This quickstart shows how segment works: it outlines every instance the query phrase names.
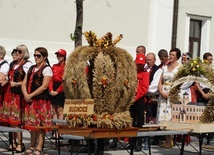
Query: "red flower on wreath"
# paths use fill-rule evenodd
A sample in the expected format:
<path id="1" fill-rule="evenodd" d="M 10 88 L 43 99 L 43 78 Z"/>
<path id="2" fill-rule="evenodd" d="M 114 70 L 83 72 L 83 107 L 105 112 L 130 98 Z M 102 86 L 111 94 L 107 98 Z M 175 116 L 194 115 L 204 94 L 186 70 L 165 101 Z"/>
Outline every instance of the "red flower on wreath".
<path id="1" fill-rule="evenodd" d="M 97 121 L 97 116 L 95 115 L 93 115 L 93 121 Z"/>
<path id="2" fill-rule="evenodd" d="M 106 77 L 102 77 L 102 78 L 101 82 L 103 86 L 107 86 L 108 85 L 107 80 L 107 78 Z"/>

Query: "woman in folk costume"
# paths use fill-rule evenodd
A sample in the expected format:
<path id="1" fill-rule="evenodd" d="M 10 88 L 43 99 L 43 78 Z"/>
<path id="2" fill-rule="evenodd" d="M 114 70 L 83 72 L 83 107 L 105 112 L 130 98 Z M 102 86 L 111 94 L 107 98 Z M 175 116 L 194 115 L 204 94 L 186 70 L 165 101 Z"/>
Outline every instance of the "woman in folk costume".
<path id="1" fill-rule="evenodd" d="M 176 61 L 180 58 L 181 54 L 180 50 L 178 48 L 174 48 L 170 50 L 169 57 L 169 63 L 163 67 L 163 71 L 161 76 L 160 79 L 158 87 L 159 87 L 159 92 L 160 96 L 159 97 L 159 101 L 157 111 L 157 122 L 164 121 L 170 121 L 172 117 L 171 108 L 171 104 L 169 101 L 168 94 L 170 89 L 172 85 L 172 81 L 175 75 L 178 71 L 178 70 L 181 65 Z M 166 148 L 170 148 L 173 146 L 173 142 L 170 138 L 170 136 L 167 136 L 165 143 L 162 146 Z"/>
<path id="2" fill-rule="evenodd" d="M 53 118 L 55 119 L 59 119 L 63 120 L 63 111 L 65 98 L 64 94 L 63 79 L 64 70 L 66 59 L 66 52 L 64 49 L 60 49 L 55 53 L 58 61 L 58 63 L 52 66 L 53 76 L 49 84 L 49 93 L 51 97 L 51 103 L 53 110 Z M 58 136 L 56 135 L 55 134 L 53 138 L 55 138 Z"/>
<path id="3" fill-rule="evenodd" d="M 25 107 L 25 113 L 24 122 L 25 120 L 24 128 L 32 131 L 31 132 L 30 139 L 31 137 L 30 147 L 23 153 L 26 155 L 31 154 L 35 155 L 39 155 L 42 154 L 42 150 L 44 143 L 45 134 L 45 130 L 34 128 L 37 126 L 50 126 L 52 123 L 52 110 L 49 93 L 48 90 L 49 83 L 53 75 L 52 70 L 49 64 L 48 57 L 48 52 L 46 48 L 42 47 L 37 47 L 34 52 L 34 56 L 36 64 L 32 66 L 31 67 L 27 73 L 22 84 L 22 91 L 26 102 Z"/>
<path id="4" fill-rule="evenodd" d="M 58 63 L 52 66 L 53 76 L 49 85 L 49 91 L 51 96 L 51 103 L 54 111 L 54 115 L 53 118 L 59 119 L 63 119 L 63 111 L 65 96 L 64 98 L 63 85 L 63 77 L 64 69 L 66 58 L 66 52 L 64 49 L 60 49 L 55 53 L 58 60 Z"/>
<path id="5" fill-rule="evenodd" d="M 4 105 L 4 112 L 2 121 L 4 122 L 8 122 L 10 126 L 14 127 L 19 128 L 22 126 L 23 106 L 23 95 L 21 89 L 21 85 L 25 75 L 32 64 L 29 60 L 28 62 L 29 57 L 29 53 L 28 48 L 24 45 L 19 45 L 12 51 L 17 54 L 16 59 L 10 63 L 10 67 L 8 75 L 8 85 L 4 98 L 3 107 Z M 25 146 L 22 142 L 22 133 L 20 132 L 15 132 L 17 133 L 12 133 L 13 135 L 13 142 L 16 153 L 20 153 L 24 151 L 25 150 Z M 7 150 L 12 152 L 12 148 L 10 145 Z M 18 141 L 15 140 L 17 139 Z"/>
<path id="6" fill-rule="evenodd" d="M 3 105 L 4 89 L 4 84 L 6 80 L 6 77 L 8 73 L 9 69 L 9 65 L 7 61 L 5 60 L 4 59 L 5 54 L 6 56 L 6 51 L 4 47 L 0 45 L 0 118 L 2 117 L 3 111 Z M 0 120 L 1 122 L 1 118 Z"/>

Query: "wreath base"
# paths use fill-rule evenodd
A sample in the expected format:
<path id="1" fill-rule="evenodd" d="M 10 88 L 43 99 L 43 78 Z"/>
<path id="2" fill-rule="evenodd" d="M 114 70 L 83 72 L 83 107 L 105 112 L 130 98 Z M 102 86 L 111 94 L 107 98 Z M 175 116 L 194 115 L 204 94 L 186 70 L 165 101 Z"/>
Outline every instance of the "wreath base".
<path id="1" fill-rule="evenodd" d="M 69 127 L 75 127 L 94 128 L 98 128 L 117 129 L 121 130 L 120 129 L 132 127 L 132 119 L 128 110 L 124 112 L 119 113 L 115 113 L 111 115 L 107 113 L 97 114 L 88 115 L 84 114 L 73 114 L 67 115 L 65 119 L 67 122 Z"/>

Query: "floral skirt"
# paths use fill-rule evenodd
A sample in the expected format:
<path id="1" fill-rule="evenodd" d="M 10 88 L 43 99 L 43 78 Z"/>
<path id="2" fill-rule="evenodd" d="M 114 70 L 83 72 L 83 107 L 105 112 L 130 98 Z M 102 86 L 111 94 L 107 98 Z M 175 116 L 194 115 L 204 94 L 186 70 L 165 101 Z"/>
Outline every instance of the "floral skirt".
<path id="1" fill-rule="evenodd" d="M 24 128 L 28 130 L 32 130 L 34 131 L 37 129 L 34 127 L 39 126 L 51 126 L 52 124 L 52 107 L 50 101 L 51 100 L 42 99 L 34 100 L 30 103 L 26 103 L 25 106 L 24 123 Z"/>
<path id="2" fill-rule="evenodd" d="M 2 110 L 1 121 L 4 123 L 9 123 L 10 125 L 19 126 L 22 124 L 23 104 L 23 96 L 19 94 L 15 94 L 13 93 L 7 92 L 4 97 L 4 99 L 3 106 L 1 110 Z"/>

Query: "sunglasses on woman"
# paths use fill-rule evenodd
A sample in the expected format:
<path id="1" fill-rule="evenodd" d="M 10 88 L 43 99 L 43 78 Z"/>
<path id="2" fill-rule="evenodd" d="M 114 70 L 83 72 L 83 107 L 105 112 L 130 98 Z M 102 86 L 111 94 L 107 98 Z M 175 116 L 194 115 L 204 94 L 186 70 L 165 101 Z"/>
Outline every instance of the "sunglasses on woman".
<path id="1" fill-rule="evenodd" d="M 17 49 L 13 49 L 12 53 L 11 54 L 17 53 L 20 54 L 22 53 L 22 51 Z"/>
<path id="2" fill-rule="evenodd" d="M 34 54 L 34 56 L 33 54 L 34 58 L 41 58 L 43 56 L 40 54 Z"/>

